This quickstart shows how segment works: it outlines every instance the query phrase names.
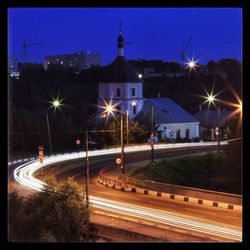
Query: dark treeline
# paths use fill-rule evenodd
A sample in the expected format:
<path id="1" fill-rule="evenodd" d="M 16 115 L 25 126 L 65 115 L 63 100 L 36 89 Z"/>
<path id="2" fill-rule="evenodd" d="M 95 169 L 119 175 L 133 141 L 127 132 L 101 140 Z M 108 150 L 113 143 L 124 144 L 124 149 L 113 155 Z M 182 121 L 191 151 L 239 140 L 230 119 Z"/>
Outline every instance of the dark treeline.
<path id="1" fill-rule="evenodd" d="M 32 154 L 36 154 L 38 145 L 43 145 L 46 151 L 49 147 L 45 113 L 48 113 L 53 149 L 56 152 L 68 151 L 77 149 L 75 142 L 76 138 L 83 139 L 83 135 L 81 132 L 85 123 L 93 113 L 97 112 L 98 84 L 101 80 L 101 76 L 105 67 L 93 67 L 76 74 L 70 69 L 65 68 L 60 65 L 52 67 L 49 70 L 45 71 L 42 64 L 26 64 L 20 65 L 21 71 L 19 79 L 13 78 L 9 78 L 9 151 L 12 156 L 24 152 Z M 183 107 L 192 114 L 199 110 L 199 105 L 204 101 L 200 96 L 205 94 L 204 88 L 209 92 L 214 88 L 214 93 L 224 90 L 218 98 L 229 101 L 236 102 L 235 97 L 229 89 L 230 85 L 239 96 L 241 92 L 241 65 L 238 61 L 231 59 L 225 59 L 218 61 L 209 61 L 203 71 L 198 69 L 194 72 L 189 73 L 186 71 L 180 76 L 171 76 L 153 77 L 143 79 L 143 94 L 145 98 L 159 97 L 167 97 L 172 99 L 178 104 Z M 176 72 L 180 69 L 180 65 L 173 63 L 162 64 L 158 60 L 156 64 L 158 71 Z M 62 99 L 62 106 L 60 110 L 55 110 L 51 107 L 51 100 L 57 98 Z M 136 127 L 130 131 L 142 131 L 136 122 Z M 136 143 L 136 135 L 131 135 Z"/>

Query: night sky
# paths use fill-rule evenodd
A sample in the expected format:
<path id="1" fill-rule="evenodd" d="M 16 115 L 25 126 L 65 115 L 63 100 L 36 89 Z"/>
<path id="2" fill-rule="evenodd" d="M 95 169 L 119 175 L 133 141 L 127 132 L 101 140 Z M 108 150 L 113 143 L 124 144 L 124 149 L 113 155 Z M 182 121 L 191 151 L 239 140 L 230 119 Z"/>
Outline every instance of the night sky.
<path id="1" fill-rule="evenodd" d="M 117 55 L 117 44 L 116 40 L 119 32 L 119 22 L 122 21 L 122 31 L 125 41 L 133 43 L 125 45 L 124 53 L 127 59 L 159 59 L 165 61 L 176 61 L 181 62 L 181 53 L 182 45 L 186 43 L 192 36 L 192 41 L 187 51 L 187 56 L 190 58 L 200 59 L 199 63 L 205 63 L 209 60 L 218 60 L 224 58 L 233 58 L 238 60 L 242 59 L 241 47 L 242 31 L 242 13 L 240 8 L 136 8 L 64 8 L 11 8 L 9 11 L 9 18 L 8 22 L 9 30 L 9 55 L 17 57 L 19 61 L 23 62 L 23 51 L 21 45 L 25 37 L 29 43 L 45 42 L 45 45 L 31 46 L 28 50 L 28 57 L 30 62 L 34 62 L 43 63 L 43 56 L 50 55 L 71 53 L 81 50 L 87 50 L 91 53 L 99 53 L 101 56 L 101 65 L 110 64 Z"/>

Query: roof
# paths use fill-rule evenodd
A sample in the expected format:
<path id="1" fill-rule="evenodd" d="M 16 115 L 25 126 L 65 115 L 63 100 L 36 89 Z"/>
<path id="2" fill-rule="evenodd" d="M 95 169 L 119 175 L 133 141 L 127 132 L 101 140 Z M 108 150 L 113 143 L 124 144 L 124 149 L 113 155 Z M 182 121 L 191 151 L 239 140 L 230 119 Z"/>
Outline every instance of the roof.
<path id="1" fill-rule="evenodd" d="M 218 111 L 216 110 L 202 110 L 194 114 L 194 117 L 198 120 L 200 121 L 200 125 L 203 126 L 217 126 L 218 122 Z M 223 125 L 226 123 L 227 118 L 230 113 L 230 111 L 225 111 L 221 110 L 220 113 L 220 125 L 224 126 Z"/>
<path id="2" fill-rule="evenodd" d="M 141 112 L 148 114 L 151 116 L 152 108 L 153 106 L 154 110 L 154 118 L 155 122 L 159 124 L 166 123 L 187 123 L 200 122 L 181 107 L 170 99 L 168 98 L 149 98 L 151 99 L 146 99 L 144 100 L 144 104 Z"/>
<path id="3" fill-rule="evenodd" d="M 123 82 L 139 82 L 139 80 L 136 72 L 133 68 L 126 60 L 124 56 L 117 56 L 115 60 L 110 65 L 105 68 L 102 74 L 101 81 L 102 82 L 109 82 L 111 83 L 116 82 L 114 83 Z"/>

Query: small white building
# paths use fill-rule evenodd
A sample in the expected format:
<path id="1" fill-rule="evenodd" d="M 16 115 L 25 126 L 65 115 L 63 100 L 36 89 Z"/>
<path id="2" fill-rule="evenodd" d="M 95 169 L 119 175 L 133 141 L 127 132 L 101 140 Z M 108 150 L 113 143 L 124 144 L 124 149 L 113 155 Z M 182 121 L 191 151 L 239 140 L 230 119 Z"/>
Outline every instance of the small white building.
<path id="1" fill-rule="evenodd" d="M 158 130 L 161 134 L 161 138 L 164 140 L 169 139 L 176 139 L 178 133 L 180 138 L 190 138 L 190 139 L 194 138 L 199 137 L 199 121 L 181 107 L 174 102 L 168 98 L 151 98 L 149 99 L 144 99 L 144 104 L 141 113 L 149 117 L 153 116 L 153 120 L 158 126 Z M 153 113 L 152 111 L 153 108 Z"/>

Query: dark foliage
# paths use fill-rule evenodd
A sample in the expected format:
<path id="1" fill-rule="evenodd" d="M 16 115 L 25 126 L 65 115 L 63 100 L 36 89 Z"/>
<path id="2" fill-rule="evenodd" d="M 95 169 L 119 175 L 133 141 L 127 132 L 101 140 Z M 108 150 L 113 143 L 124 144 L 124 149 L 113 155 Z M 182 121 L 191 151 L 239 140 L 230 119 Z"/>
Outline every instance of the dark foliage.
<path id="1" fill-rule="evenodd" d="M 15 192 L 9 195 L 9 241 L 16 242 L 37 242 L 41 241 L 58 242 L 76 242 L 88 240 L 89 235 L 88 230 L 89 213 L 83 201 L 79 186 L 70 179 L 60 183 L 56 183 L 55 179 L 52 178 L 47 180 L 47 184 L 44 188 L 43 192 L 36 193 L 25 200 L 17 195 Z"/>

